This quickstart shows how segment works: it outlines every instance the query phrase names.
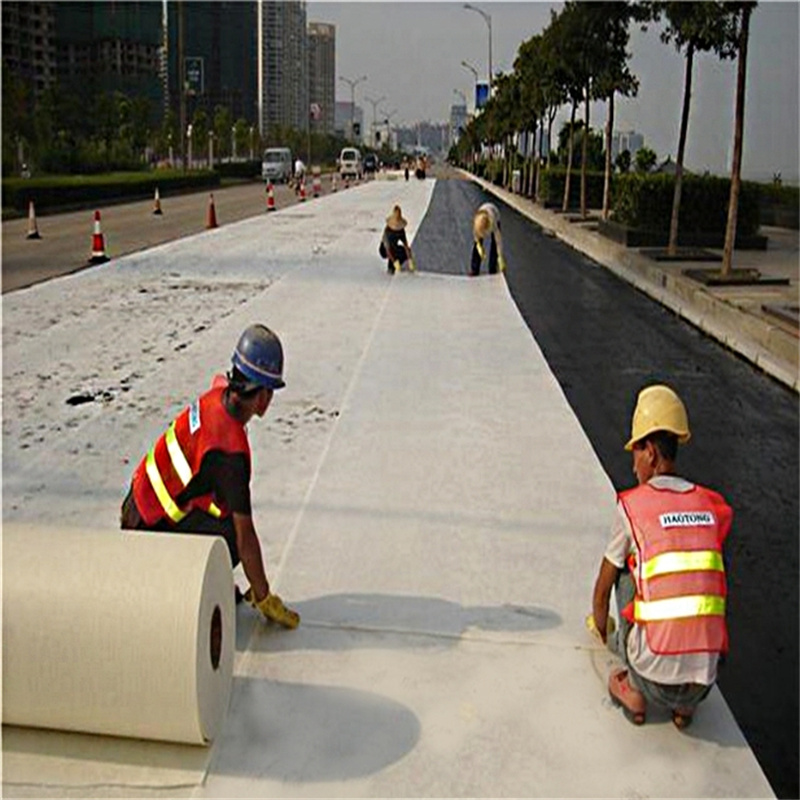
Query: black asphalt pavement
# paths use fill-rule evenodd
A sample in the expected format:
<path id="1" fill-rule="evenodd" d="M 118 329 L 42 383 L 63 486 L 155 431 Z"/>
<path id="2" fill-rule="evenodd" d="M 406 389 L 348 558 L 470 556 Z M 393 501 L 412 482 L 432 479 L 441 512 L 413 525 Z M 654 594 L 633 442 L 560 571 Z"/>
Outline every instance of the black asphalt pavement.
<path id="1" fill-rule="evenodd" d="M 480 203 L 491 199 L 501 210 L 510 292 L 614 486 L 621 489 L 634 485 L 630 455 L 623 450 L 638 389 L 655 381 L 672 385 L 687 404 L 693 437 L 679 455 L 679 471 L 686 477 L 721 491 L 733 507 L 735 518 L 728 549 L 730 655 L 720 671 L 719 686 L 778 797 L 798 797 L 798 682 L 798 544 L 800 537 L 798 500 L 800 443 L 797 395 L 586 257 L 545 234 L 536 225 L 465 179 L 438 180 L 429 209 L 413 242 L 419 270 L 466 276 L 471 246 L 471 214 Z M 589 609 L 594 574 L 574 578 L 583 589 Z M 501 391 L 501 387 L 486 386 L 475 391 Z M 482 321 L 474 320 L 477 335 Z"/>

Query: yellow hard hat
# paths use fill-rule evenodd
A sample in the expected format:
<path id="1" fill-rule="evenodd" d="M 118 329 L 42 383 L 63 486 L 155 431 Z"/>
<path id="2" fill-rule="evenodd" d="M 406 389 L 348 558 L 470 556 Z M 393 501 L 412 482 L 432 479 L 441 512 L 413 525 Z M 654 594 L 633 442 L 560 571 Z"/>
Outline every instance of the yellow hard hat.
<path id="1" fill-rule="evenodd" d="M 686 409 L 678 395 L 667 385 L 653 385 L 640 390 L 632 420 L 631 437 L 625 446 L 626 451 L 632 450 L 634 443 L 656 431 L 664 431 L 675 434 L 681 444 L 688 442 L 691 437 Z"/>

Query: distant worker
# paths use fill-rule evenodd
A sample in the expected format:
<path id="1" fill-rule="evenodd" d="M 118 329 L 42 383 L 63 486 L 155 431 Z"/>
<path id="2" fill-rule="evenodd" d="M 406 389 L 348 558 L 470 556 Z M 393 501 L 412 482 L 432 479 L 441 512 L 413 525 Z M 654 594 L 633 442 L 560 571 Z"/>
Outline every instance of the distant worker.
<path id="1" fill-rule="evenodd" d="M 470 276 L 479 276 L 481 264 L 486 258 L 485 240 L 489 236 L 488 271 L 492 275 L 498 272 L 498 265 L 500 272 L 505 271 L 506 267 L 503 251 L 499 209 L 492 203 L 488 202 L 481 205 L 475 213 L 473 219 L 473 245 L 471 257 Z"/>
<path id="2" fill-rule="evenodd" d="M 405 182 L 409 180 L 410 167 L 409 160 L 406 156 L 403 160 L 403 166 Z"/>
<path id="3" fill-rule="evenodd" d="M 725 618 L 726 582 L 722 550 L 732 522 L 732 510 L 719 493 L 675 475 L 677 447 L 690 439 L 687 411 L 679 396 L 666 385 L 651 385 L 640 391 L 633 415 L 631 437 L 624 449 L 631 451 L 638 487 L 619 493 L 616 522 L 596 579 L 593 596 L 594 627 L 604 643 L 607 637 L 610 592 L 615 587 L 620 626 L 616 646 L 626 668 L 614 670 L 607 681 L 610 698 L 633 724 L 644 724 L 649 703 L 669 709 L 676 728 L 687 728 L 699 703 L 706 697 L 716 680 L 719 658 L 729 649 Z"/>
<path id="4" fill-rule="evenodd" d="M 410 270 L 414 272 L 416 268 L 412 251 L 407 239 L 406 232 L 407 221 L 403 218 L 400 205 L 395 205 L 391 213 L 386 219 L 386 225 L 384 229 L 379 248 L 379 252 L 382 257 L 387 259 L 387 273 L 392 274 L 400 271 L 403 264 L 408 261 Z"/>
<path id="5" fill-rule="evenodd" d="M 305 180 L 306 167 L 302 159 L 298 156 L 295 162 L 294 169 L 294 173 L 295 187 L 296 191 L 299 191 L 300 185 Z"/>
<path id="6" fill-rule="evenodd" d="M 269 620 L 288 628 L 295 628 L 299 623 L 299 615 L 285 606 L 280 597 L 270 591 L 252 515 L 250 490 L 251 456 L 246 427 L 253 416 L 264 417 L 275 391 L 283 387 L 283 350 L 278 336 L 263 325 L 254 324 L 243 332 L 233 353 L 230 374 L 215 377 L 211 388 L 180 413 L 137 466 L 121 511 L 121 528 L 169 533 L 190 533 L 219 536 L 225 539 L 233 567 L 241 562 L 250 587 L 243 597 Z M 237 586 L 237 602 L 242 598 Z"/>

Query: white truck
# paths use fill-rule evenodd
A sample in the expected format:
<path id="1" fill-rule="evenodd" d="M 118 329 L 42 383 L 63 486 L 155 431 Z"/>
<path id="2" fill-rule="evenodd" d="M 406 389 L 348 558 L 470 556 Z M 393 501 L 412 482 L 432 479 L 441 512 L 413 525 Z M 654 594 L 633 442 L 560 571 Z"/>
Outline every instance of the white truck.
<path id="1" fill-rule="evenodd" d="M 262 179 L 266 182 L 285 183 L 291 180 L 293 175 L 293 160 L 290 148 L 279 148 L 267 148 L 264 152 L 262 159 Z"/>

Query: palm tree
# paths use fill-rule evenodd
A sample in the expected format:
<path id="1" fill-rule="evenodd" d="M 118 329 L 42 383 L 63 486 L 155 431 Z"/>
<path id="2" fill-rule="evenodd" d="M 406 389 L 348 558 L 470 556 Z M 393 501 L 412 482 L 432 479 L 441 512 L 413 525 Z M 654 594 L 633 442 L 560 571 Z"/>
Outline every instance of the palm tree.
<path id="1" fill-rule="evenodd" d="M 722 263 L 720 274 L 723 278 L 731 275 L 733 252 L 735 243 L 739 193 L 741 184 L 741 168 L 744 120 L 747 54 L 750 18 L 756 5 L 755 1 L 734 4 L 740 7 L 737 12 L 739 16 L 739 29 L 737 39 L 738 59 L 733 158 L 729 204 Z"/>

